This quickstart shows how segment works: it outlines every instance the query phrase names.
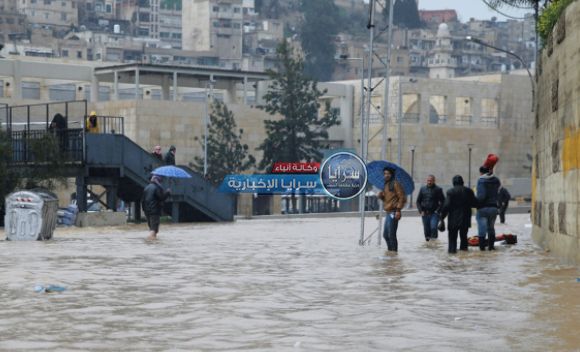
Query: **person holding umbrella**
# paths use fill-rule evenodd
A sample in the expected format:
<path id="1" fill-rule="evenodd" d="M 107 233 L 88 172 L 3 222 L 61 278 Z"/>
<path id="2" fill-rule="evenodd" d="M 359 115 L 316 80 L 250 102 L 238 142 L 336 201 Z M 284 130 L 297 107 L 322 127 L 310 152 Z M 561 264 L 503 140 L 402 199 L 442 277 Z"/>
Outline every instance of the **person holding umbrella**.
<path id="1" fill-rule="evenodd" d="M 163 208 L 163 204 L 167 198 L 171 195 L 171 188 L 168 188 L 165 192 L 161 184 L 163 177 L 158 175 L 154 175 L 151 179 L 151 183 L 145 187 L 142 198 L 142 202 L 143 210 L 147 218 L 150 232 L 150 237 L 154 239 L 159 231 L 161 213 Z"/>
<path id="2" fill-rule="evenodd" d="M 401 217 L 401 212 L 406 202 L 406 197 L 403 187 L 399 181 L 395 180 L 395 168 L 388 166 L 383 168 L 383 173 L 385 181 L 383 191 L 378 193 L 377 198 L 383 201 L 386 214 L 383 236 L 387 244 L 388 250 L 396 252 L 398 251 L 398 243 L 396 234 L 398 227 L 398 223 Z"/>

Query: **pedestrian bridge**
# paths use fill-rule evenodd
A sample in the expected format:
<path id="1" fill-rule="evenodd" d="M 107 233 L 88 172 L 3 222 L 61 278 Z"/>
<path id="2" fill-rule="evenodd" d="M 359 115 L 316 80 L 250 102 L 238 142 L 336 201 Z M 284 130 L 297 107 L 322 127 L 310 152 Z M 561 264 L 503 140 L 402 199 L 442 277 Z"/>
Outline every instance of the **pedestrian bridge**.
<path id="1" fill-rule="evenodd" d="M 87 115 L 87 101 L 72 101 L 68 102 L 8 107 L 6 111 L 4 125 L 12 142 L 13 149 L 11 162 L 13 166 L 26 167 L 34 163 L 34 156 L 27 142 L 31 139 L 39 139 L 49 133 L 54 133 L 60 140 L 62 150 L 68 157 L 67 177 L 75 178 L 77 190 L 77 203 L 80 212 L 86 212 L 89 206 L 87 199 L 88 185 L 100 185 L 106 189 L 102 194 L 93 194 L 94 202 L 98 202 L 113 211 L 117 211 L 117 200 L 139 204 L 144 189 L 149 183 L 151 171 L 163 164 L 124 134 L 124 117 L 98 116 L 100 133 L 87 133 L 84 128 Z M 233 221 L 235 201 L 233 194 L 216 194 L 218 186 L 207 180 L 200 174 L 185 166 L 178 165 L 193 177 L 188 179 L 166 179 L 163 186 L 172 188 L 172 194 L 165 203 L 164 212 L 172 217 L 173 222 L 200 222 Z M 53 117 L 57 112 L 63 115 L 67 121 L 68 128 L 55 131 L 48 131 Z M 140 206 L 135 206 L 136 218 L 140 218 Z M 4 114 L 0 110 L 0 116 L 4 121 Z"/>

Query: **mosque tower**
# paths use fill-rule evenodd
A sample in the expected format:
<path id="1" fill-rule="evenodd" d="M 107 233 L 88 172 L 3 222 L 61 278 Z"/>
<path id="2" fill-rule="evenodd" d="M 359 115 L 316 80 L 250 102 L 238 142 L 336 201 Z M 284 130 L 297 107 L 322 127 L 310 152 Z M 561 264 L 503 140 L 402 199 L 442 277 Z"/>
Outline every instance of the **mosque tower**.
<path id="1" fill-rule="evenodd" d="M 430 70 L 429 79 L 447 79 L 455 77 L 455 70 L 457 67 L 456 59 L 451 56 L 453 49 L 451 41 L 451 36 L 447 24 L 442 23 L 439 27 L 436 37 L 436 41 L 434 49 L 433 48 L 434 57 L 429 59 L 429 66 Z"/>

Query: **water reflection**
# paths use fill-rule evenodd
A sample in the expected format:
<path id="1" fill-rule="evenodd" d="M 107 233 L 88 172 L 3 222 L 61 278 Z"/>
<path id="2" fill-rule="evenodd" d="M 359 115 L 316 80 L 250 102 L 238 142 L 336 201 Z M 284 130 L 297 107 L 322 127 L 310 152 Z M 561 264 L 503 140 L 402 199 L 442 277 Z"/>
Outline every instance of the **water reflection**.
<path id="1" fill-rule="evenodd" d="M 0 282 L 3 288 L 0 303 L 0 349 L 36 350 L 40 349 L 83 350 L 193 350 L 213 351 L 236 350 L 276 351 L 293 350 L 298 340 L 304 350 L 409 351 L 518 351 L 575 351 L 580 344 L 576 324 L 580 315 L 580 305 L 577 300 L 579 269 L 561 265 L 532 243 L 524 226 L 525 216 L 511 216 L 499 232 L 518 234 L 519 245 L 481 254 L 475 246 L 466 254 L 448 255 L 445 235 L 436 244 L 425 243 L 419 218 L 403 218 L 399 232 L 399 254 L 387 253 L 385 246 L 358 246 L 358 219 L 306 219 L 269 221 L 255 220 L 231 224 L 163 225 L 158 240 L 146 239 L 148 232 L 144 225 L 102 229 L 59 228 L 55 240 L 47 242 L 0 242 Z M 42 294 L 34 291 L 34 286 L 50 284 L 69 286 L 62 294 Z M 376 221 L 368 219 L 367 228 L 375 227 Z"/>

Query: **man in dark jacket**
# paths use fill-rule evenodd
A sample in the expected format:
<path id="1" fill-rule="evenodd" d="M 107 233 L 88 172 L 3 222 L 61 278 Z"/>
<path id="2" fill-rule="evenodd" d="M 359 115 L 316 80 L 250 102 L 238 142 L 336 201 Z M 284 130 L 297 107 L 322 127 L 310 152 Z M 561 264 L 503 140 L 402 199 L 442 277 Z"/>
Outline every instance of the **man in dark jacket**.
<path id="1" fill-rule="evenodd" d="M 427 179 L 427 185 L 421 188 L 416 203 L 422 218 L 424 229 L 425 241 L 436 240 L 438 236 L 437 230 L 437 226 L 439 219 L 440 210 L 445 200 L 442 189 L 435 184 L 435 178 L 433 175 L 429 175 Z"/>
<path id="2" fill-rule="evenodd" d="M 444 205 L 441 210 L 440 217 L 442 222 L 449 214 L 448 223 L 448 238 L 449 240 L 448 253 L 457 253 L 457 237 L 459 232 L 460 240 L 460 250 L 467 251 L 468 247 L 467 235 L 471 222 L 472 208 L 477 206 L 477 200 L 472 190 L 464 186 L 463 178 L 459 175 L 455 175 L 452 181 L 454 187 L 448 190 Z"/>
<path id="3" fill-rule="evenodd" d="M 165 155 L 164 157 L 164 161 L 165 165 L 171 165 L 175 166 L 176 165 L 175 160 L 176 147 L 172 145 L 169 150 Z"/>
<path id="4" fill-rule="evenodd" d="M 142 204 L 143 210 L 147 218 L 150 231 L 150 237 L 155 237 L 159 230 L 160 218 L 162 211 L 164 201 L 171 195 L 171 190 L 169 187 L 165 193 L 161 184 L 163 177 L 154 175 L 151 180 L 151 183 L 145 187 L 142 198 Z"/>
<path id="5" fill-rule="evenodd" d="M 498 205 L 499 209 L 500 223 L 505 223 L 505 214 L 507 210 L 511 196 L 507 189 L 503 186 L 500 186 L 498 197 Z"/>
<path id="6" fill-rule="evenodd" d="M 163 156 L 161 150 L 162 150 L 161 146 L 156 146 L 153 152 L 150 153 L 153 157 L 157 159 L 161 162 L 163 162 Z"/>
<path id="7" fill-rule="evenodd" d="M 497 207 L 500 182 L 490 171 L 487 166 L 482 166 L 480 169 L 480 177 L 477 184 L 477 197 L 478 203 L 476 218 L 478 224 L 479 240 L 479 244 L 480 250 L 484 251 L 486 247 L 485 242 L 486 233 L 488 234 L 489 250 L 494 250 L 495 235 L 495 231 L 494 227 L 497 216 Z"/>

